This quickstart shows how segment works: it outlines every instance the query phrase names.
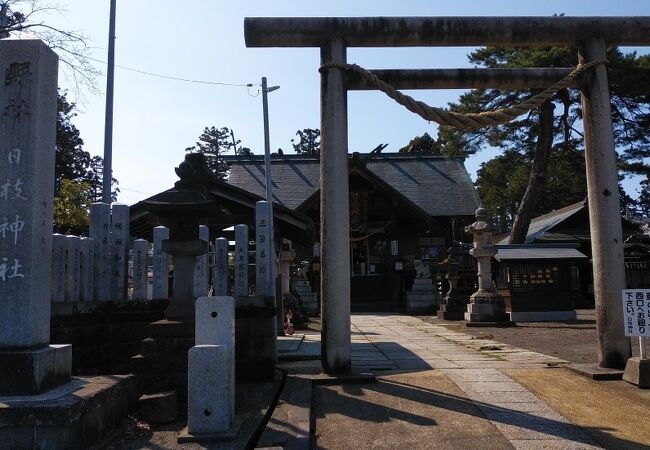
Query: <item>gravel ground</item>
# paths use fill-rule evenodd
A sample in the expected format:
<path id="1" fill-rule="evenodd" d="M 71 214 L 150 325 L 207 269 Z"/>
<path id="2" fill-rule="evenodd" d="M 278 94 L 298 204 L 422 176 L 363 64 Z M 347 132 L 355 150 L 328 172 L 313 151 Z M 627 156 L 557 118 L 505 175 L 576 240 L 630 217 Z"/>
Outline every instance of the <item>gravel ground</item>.
<path id="1" fill-rule="evenodd" d="M 518 323 L 512 327 L 466 327 L 463 321 L 444 321 L 432 316 L 425 316 L 419 317 L 427 322 L 444 326 L 473 336 L 492 339 L 517 347 L 553 356 L 576 363 L 588 363 L 597 361 L 597 338 L 595 310 L 577 310 L 578 317 L 576 321 Z M 632 345 L 633 356 L 638 356 L 639 352 L 638 338 L 632 338 Z M 646 353 L 650 355 L 650 339 L 645 340 Z"/>

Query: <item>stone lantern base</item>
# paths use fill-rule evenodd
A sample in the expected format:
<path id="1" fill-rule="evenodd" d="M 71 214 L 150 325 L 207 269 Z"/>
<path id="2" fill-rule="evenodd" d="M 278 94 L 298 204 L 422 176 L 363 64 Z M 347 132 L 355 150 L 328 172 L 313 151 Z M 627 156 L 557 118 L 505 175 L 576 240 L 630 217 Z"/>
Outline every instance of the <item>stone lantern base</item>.
<path id="1" fill-rule="evenodd" d="M 511 323 L 505 309 L 503 298 L 492 292 L 479 290 L 470 297 L 470 302 L 467 306 L 467 310 L 464 315 L 467 326 L 503 326 Z"/>

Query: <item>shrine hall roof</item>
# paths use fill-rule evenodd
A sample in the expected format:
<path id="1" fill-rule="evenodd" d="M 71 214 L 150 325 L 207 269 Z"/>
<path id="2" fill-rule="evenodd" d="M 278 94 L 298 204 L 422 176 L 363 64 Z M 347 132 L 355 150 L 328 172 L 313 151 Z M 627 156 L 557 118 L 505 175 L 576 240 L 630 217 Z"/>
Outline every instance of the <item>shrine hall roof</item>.
<path id="1" fill-rule="evenodd" d="M 354 167 L 366 171 L 392 188 L 430 216 L 473 216 L 475 211 L 481 204 L 480 198 L 461 159 L 454 159 L 434 155 L 397 153 L 367 154 L 358 154 L 349 155 L 349 171 Z M 288 155 L 274 156 L 271 160 L 271 167 L 273 191 L 273 201 L 294 210 L 298 208 L 318 191 L 320 186 L 320 165 L 318 156 Z M 228 183 L 263 197 L 265 190 L 265 178 L 264 161 L 262 155 L 241 157 L 225 157 L 231 165 Z M 335 177 L 342 174 L 331 174 Z"/>

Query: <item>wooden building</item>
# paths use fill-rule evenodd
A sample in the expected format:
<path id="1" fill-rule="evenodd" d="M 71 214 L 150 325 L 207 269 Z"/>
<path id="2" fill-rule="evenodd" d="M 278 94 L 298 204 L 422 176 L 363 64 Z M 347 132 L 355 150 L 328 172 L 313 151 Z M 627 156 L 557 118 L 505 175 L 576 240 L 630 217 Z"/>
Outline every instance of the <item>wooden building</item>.
<path id="1" fill-rule="evenodd" d="M 405 292 L 411 289 L 415 271 L 415 260 L 420 260 L 428 266 L 434 277 L 443 280 L 441 264 L 453 240 L 462 240 L 464 226 L 474 221 L 474 212 L 480 205 L 480 198 L 461 160 L 426 154 L 384 153 L 354 154 L 349 156 L 348 172 L 338 176 L 347 176 L 349 184 L 351 283 L 351 303 L 353 310 L 405 311 Z M 314 222 L 316 230 L 320 229 L 320 166 L 318 156 L 291 155 L 274 155 L 271 162 L 274 203 L 308 217 Z M 263 156 L 227 157 L 231 165 L 229 183 L 243 190 L 262 196 L 266 190 Z M 316 253 L 311 248 L 296 245 L 299 260 L 313 260 Z M 319 237 L 317 230 L 313 236 L 316 249 Z M 312 283 L 313 289 L 318 291 L 318 283 Z M 318 273 L 313 273 L 313 278 L 318 281 Z"/>

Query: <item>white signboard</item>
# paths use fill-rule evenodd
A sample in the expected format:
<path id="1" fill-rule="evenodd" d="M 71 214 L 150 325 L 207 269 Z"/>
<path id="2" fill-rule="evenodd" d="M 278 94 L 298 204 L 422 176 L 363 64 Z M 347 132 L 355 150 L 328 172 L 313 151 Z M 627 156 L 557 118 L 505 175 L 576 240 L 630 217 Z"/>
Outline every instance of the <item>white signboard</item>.
<path id="1" fill-rule="evenodd" d="M 650 289 L 628 289 L 622 291 L 622 295 L 624 319 L 625 336 L 650 336 Z"/>

